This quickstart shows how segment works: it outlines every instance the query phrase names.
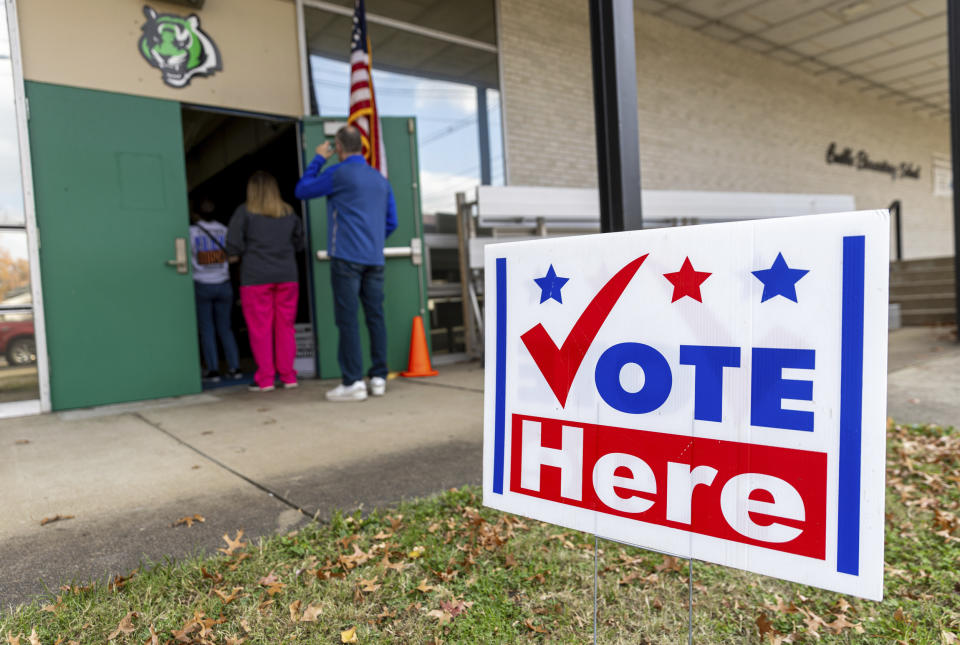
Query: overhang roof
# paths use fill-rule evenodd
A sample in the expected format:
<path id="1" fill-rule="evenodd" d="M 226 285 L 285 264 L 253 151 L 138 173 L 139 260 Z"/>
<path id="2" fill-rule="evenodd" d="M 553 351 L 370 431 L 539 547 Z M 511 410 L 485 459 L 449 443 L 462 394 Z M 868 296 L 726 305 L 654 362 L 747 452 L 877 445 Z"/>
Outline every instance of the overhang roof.
<path id="1" fill-rule="evenodd" d="M 635 0 L 637 8 L 717 39 L 755 51 L 824 78 L 852 87 L 877 100 L 893 102 L 926 115 L 942 119 L 949 119 L 949 95 L 946 0 Z"/>
<path id="2" fill-rule="evenodd" d="M 368 33 L 373 45 L 374 66 L 385 70 L 489 87 L 498 87 L 495 16 L 492 0 L 405 0 L 375 1 L 367 0 Z M 306 2 L 305 19 L 309 53 L 346 61 L 352 25 L 353 0 L 326 0 L 318 3 Z M 486 49 L 482 49 L 391 27 L 391 21 L 413 25 L 427 32 L 441 32 Z M 334 12 L 339 7 L 343 13 Z"/>

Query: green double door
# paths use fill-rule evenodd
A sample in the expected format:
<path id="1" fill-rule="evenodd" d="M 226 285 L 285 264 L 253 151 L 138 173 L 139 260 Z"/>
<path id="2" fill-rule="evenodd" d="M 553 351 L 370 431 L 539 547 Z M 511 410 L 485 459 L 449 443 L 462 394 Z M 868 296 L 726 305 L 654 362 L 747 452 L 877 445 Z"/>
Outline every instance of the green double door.
<path id="1" fill-rule="evenodd" d="M 385 310 L 388 339 L 388 366 L 391 371 L 401 371 L 407 367 L 411 328 L 413 317 L 425 313 L 426 271 L 418 250 L 422 247 L 422 225 L 418 182 L 415 119 L 402 117 L 382 117 L 382 129 L 387 160 L 388 176 L 397 203 L 398 227 L 386 241 L 385 280 Z M 326 251 L 327 232 L 326 199 L 319 198 L 308 202 L 313 272 L 314 316 L 319 373 L 323 379 L 341 376 L 337 358 L 337 330 L 334 319 L 329 259 L 318 259 L 317 251 Z M 337 128 L 345 123 L 345 118 L 307 118 L 303 124 L 304 165 L 313 158 L 316 147 L 326 139 L 332 140 Z M 370 366 L 367 335 L 361 309 L 359 324 L 361 328 L 365 374 Z M 423 315 L 424 323 L 429 344 L 429 316 Z"/>
<path id="2" fill-rule="evenodd" d="M 189 230 L 188 201 L 180 102 L 28 82 L 29 127 L 53 410 L 58 410 L 197 393 L 201 391 L 199 353 L 192 277 L 185 263 Z M 421 238 L 415 135 L 412 119 L 384 119 L 390 179 L 397 199 L 399 226 L 386 244 L 405 248 Z M 423 310 L 423 271 L 410 257 L 393 257 L 386 262 L 386 304 L 390 370 L 405 368 L 412 317 Z M 309 210 L 315 321 L 319 376 L 326 378 L 339 376 L 336 358 L 337 331 L 333 321 L 329 263 L 314 259 L 327 242 L 324 200 L 313 200 Z M 305 150 L 312 151 L 324 136 L 324 120 L 308 119 L 303 124 Z"/>
<path id="3" fill-rule="evenodd" d="M 192 275 L 167 262 L 177 260 L 177 239 L 187 242 L 189 222 L 180 103 L 47 84 L 28 82 L 29 125 L 50 373 L 52 409 L 56 410 L 195 393 L 201 389 Z"/>

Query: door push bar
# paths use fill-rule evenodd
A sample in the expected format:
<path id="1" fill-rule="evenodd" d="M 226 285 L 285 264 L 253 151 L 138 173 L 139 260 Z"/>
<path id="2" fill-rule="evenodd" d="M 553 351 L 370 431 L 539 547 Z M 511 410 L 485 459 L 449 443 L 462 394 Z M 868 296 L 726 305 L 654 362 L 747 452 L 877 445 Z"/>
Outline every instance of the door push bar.
<path id="1" fill-rule="evenodd" d="M 419 266 L 422 262 L 422 244 L 420 238 L 411 238 L 409 246 L 391 247 L 385 247 L 383 250 L 385 258 L 395 258 L 410 257 L 412 265 Z M 327 251 L 321 249 L 316 252 L 316 259 L 319 261 L 329 261 L 330 257 Z"/>

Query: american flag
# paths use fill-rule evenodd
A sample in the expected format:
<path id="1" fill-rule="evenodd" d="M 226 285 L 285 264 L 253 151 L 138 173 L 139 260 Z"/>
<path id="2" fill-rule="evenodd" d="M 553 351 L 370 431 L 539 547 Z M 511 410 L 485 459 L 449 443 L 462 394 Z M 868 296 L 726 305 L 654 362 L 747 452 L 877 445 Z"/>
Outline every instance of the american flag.
<path id="1" fill-rule="evenodd" d="M 379 115 L 377 110 L 371 70 L 371 49 L 366 26 L 364 0 L 355 0 L 355 9 L 353 19 L 353 28 L 351 40 L 350 108 L 348 123 L 358 128 L 363 138 L 363 149 L 364 155 L 370 165 L 380 171 L 383 176 L 387 177 L 387 165 L 381 131 Z"/>

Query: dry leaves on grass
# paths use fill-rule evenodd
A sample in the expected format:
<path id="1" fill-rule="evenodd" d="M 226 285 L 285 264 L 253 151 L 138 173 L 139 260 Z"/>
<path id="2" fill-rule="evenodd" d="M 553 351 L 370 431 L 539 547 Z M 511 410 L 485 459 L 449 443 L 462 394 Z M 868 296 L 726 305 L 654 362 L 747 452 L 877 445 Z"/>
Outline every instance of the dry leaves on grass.
<path id="1" fill-rule="evenodd" d="M 524 620 L 524 624 L 527 628 L 536 633 L 547 634 L 549 633 L 547 629 L 540 625 L 534 623 L 532 618 L 528 618 Z"/>
<path id="2" fill-rule="evenodd" d="M 412 547 L 414 548 L 407 554 L 409 558 L 415 559 L 419 558 L 423 555 L 426 550 L 424 546 L 417 545 L 419 546 Z"/>
<path id="3" fill-rule="evenodd" d="M 228 594 L 217 589 L 212 589 L 213 593 L 217 595 L 225 606 L 229 604 L 240 596 L 240 592 L 243 592 L 243 587 L 238 586 L 233 588 L 230 594 Z"/>
<path id="4" fill-rule="evenodd" d="M 357 544 L 353 544 L 354 552 L 353 554 L 341 554 L 338 559 L 338 562 L 346 569 L 352 569 L 365 563 L 373 557 L 373 551 L 371 548 L 371 552 L 364 552 Z"/>
<path id="5" fill-rule="evenodd" d="M 381 566 L 388 570 L 392 569 L 398 572 L 402 572 L 406 568 L 413 565 L 406 563 L 398 562 L 394 563 L 390 562 L 388 554 L 385 554 L 383 559 L 380 563 Z"/>
<path id="6" fill-rule="evenodd" d="M 215 574 L 211 574 L 204 568 L 206 567 L 201 567 L 201 573 L 203 579 L 212 579 L 214 585 L 218 584 L 223 581 L 223 575 L 217 571 Z"/>
<path id="7" fill-rule="evenodd" d="M 245 547 L 248 543 L 241 541 L 244 534 L 244 530 L 240 529 L 236 533 L 236 537 L 232 540 L 227 533 L 223 535 L 223 540 L 227 543 L 227 547 L 222 547 L 218 549 L 218 551 L 228 556 L 233 556 L 236 551 Z"/>
<path id="8" fill-rule="evenodd" d="M 127 614 L 120 622 L 115 630 L 108 635 L 108 640 L 112 640 L 123 634 L 131 634 L 135 629 L 132 621 L 138 617 L 138 612 L 132 611 Z"/>
<path id="9" fill-rule="evenodd" d="M 356 627 L 352 627 L 347 630 L 341 632 L 341 643 L 358 643 L 359 641 L 356 633 L 357 629 Z"/>
<path id="10" fill-rule="evenodd" d="M 378 590 L 383 586 L 380 584 L 378 584 L 376 575 L 372 579 L 360 579 L 358 585 L 361 591 L 365 593 L 370 593 Z"/>
<path id="11" fill-rule="evenodd" d="M 126 586 L 129 582 L 137 573 L 139 569 L 135 569 L 126 576 L 122 576 L 117 573 L 108 585 L 108 590 L 116 592 Z"/>
<path id="12" fill-rule="evenodd" d="M 56 598 L 55 603 L 46 605 L 41 608 L 41 611 L 48 612 L 56 614 L 62 609 L 62 596 L 58 595 Z"/>
<path id="13" fill-rule="evenodd" d="M 40 525 L 43 526 L 56 522 L 70 520 L 76 517 L 73 515 L 64 515 L 58 514 L 52 517 L 45 517 L 40 521 Z"/>
<path id="14" fill-rule="evenodd" d="M 423 578 L 423 579 L 417 587 L 415 587 L 415 590 L 419 591 L 425 594 L 435 591 L 437 587 L 427 584 L 427 578 Z"/>
<path id="15" fill-rule="evenodd" d="M 317 622 L 318 616 L 322 613 L 322 609 L 321 605 L 312 603 L 305 608 L 301 617 L 300 618 L 300 622 Z"/>
<path id="16" fill-rule="evenodd" d="M 189 528 L 195 523 L 205 523 L 205 518 L 199 514 L 195 514 L 191 516 L 185 516 L 180 518 L 174 522 L 171 526 L 174 527 L 185 525 Z"/>

